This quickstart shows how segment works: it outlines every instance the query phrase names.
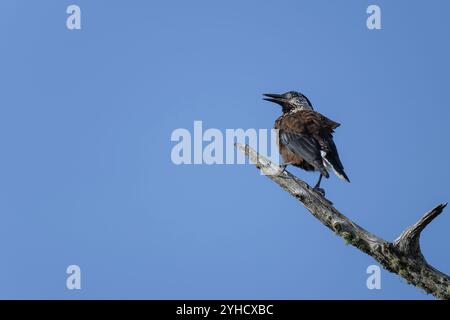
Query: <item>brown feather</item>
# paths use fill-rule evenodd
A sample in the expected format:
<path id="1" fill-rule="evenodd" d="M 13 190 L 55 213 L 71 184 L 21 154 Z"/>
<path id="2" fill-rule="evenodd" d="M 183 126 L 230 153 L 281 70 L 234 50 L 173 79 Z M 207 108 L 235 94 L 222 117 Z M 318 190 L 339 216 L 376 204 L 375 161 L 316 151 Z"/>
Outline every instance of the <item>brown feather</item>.
<path id="1" fill-rule="evenodd" d="M 275 129 L 281 130 L 298 134 L 306 134 L 315 137 L 319 142 L 325 138 L 331 136 L 336 128 L 340 126 L 340 124 L 327 118 L 319 113 L 312 110 L 297 110 L 294 112 L 286 113 L 278 118 L 275 123 Z M 302 157 L 292 152 L 281 143 L 280 143 L 279 147 L 282 158 L 285 163 L 293 163 L 291 164 L 307 171 L 315 171 L 314 166 L 305 161 Z"/>

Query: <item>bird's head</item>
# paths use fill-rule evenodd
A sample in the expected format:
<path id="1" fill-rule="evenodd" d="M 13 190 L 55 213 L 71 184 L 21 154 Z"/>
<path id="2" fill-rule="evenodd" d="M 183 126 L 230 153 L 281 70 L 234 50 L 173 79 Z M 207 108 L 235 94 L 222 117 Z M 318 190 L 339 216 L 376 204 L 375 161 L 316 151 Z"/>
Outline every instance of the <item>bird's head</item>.
<path id="1" fill-rule="evenodd" d="M 312 104 L 307 97 L 300 93 L 295 91 L 290 91 L 283 94 L 264 94 L 265 97 L 264 100 L 276 103 L 282 106 L 283 113 L 286 113 L 296 109 L 300 109 L 301 110 L 305 109 L 309 110 L 313 110 Z"/>

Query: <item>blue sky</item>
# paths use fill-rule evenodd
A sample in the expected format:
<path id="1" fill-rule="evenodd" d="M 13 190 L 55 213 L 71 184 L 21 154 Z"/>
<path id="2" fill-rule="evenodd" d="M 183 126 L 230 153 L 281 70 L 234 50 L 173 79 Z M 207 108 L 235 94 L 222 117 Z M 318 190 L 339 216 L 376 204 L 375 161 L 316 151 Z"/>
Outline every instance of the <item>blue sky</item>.
<path id="1" fill-rule="evenodd" d="M 335 139 L 352 184 L 347 184 L 333 177 L 322 184 L 338 209 L 371 232 L 391 240 L 433 206 L 450 199 L 450 175 L 448 77 L 450 73 L 447 13 L 450 9 L 448 1 L 241 1 L 50 1 L 3 0 L 0 5 L 0 144 L 1 148 L 0 167 L 0 298 L 77 299 L 113 298 L 144 299 L 432 299 L 398 277 L 382 271 L 382 290 L 366 289 L 366 269 L 374 260 L 344 243 L 310 215 L 299 203 L 249 165 L 174 165 L 170 160 L 172 130 L 179 128 L 192 129 L 194 120 L 202 120 L 204 128 L 271 128 L 280 108 L 261 100 L 261 93 L 299 90 L 308 96 L 318 111 L 341 123 Z M 422 250 L 430 263 L 444 272 L 450 272 L 448 227 L 450 216 L 446 211 L 427 228 L 422 237 Z M 69 31 L 66 27 L 66 7 L 72 3 L 82 7 L 82 30 Z M 74 263 L 82 267 L 82 290 L 66 290 L 66 267 Z M 378 4 L 382 11 L 382 30 L 371 31 L 366 28 L 367 5 Z M 313 184 L 317 176 L 292 169 L 300 177 Z"/>

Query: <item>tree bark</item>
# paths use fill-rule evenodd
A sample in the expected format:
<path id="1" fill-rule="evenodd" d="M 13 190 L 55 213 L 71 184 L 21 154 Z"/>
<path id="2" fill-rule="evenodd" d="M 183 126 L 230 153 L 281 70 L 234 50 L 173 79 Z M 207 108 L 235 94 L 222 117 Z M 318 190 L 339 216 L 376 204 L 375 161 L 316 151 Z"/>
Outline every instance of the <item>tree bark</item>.
<path id="1" fill-rule="evenodd" d="M 408 228 L 393 242 L 387 241 L 365 230 L 335 209 L 331 202 L 318 193 L 306 183 L 266 158 L 260 155 L 247 145 L 237 143 L 236 147 L 247 155 L 252 162 L 269 178 L 301 202 L 316 218 L 348 243 L 374 258 L 378 262 L 387 270 L 397 274 L 403 278 L 409 283 L 440 299 L 450 299 L 450 277 L 427 263 L 421 251 L 419 242 L 421 233 L 427 225 L 441 213 L 447 204 L 440 204 L 428 212 L 417 222 Z"/>

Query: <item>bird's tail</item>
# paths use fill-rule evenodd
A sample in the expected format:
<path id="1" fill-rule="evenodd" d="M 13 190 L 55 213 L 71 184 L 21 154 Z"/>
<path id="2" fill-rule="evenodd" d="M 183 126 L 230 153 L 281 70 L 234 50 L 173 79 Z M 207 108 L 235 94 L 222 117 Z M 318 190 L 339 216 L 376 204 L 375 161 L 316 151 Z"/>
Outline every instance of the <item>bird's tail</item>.
<path id="1" fill-rule="evenodd" d="M 350 180 L 343 169 L 339 169 L 341 170 L 334 170 L 337 176 L 343 180 L 349 182 L 350 184 Z"/>
<path id="2" fill-rule="evenodd" d="M 328 159 L 326 156 L 324 159 L 326 164 L 328 168 L 332 169 L 337 176 L 341 179 L 345 181 L 350 182 L 350 180 L 345 172 L 343 167 L 340 161 L 335 161 L 335 159 Z"/>

